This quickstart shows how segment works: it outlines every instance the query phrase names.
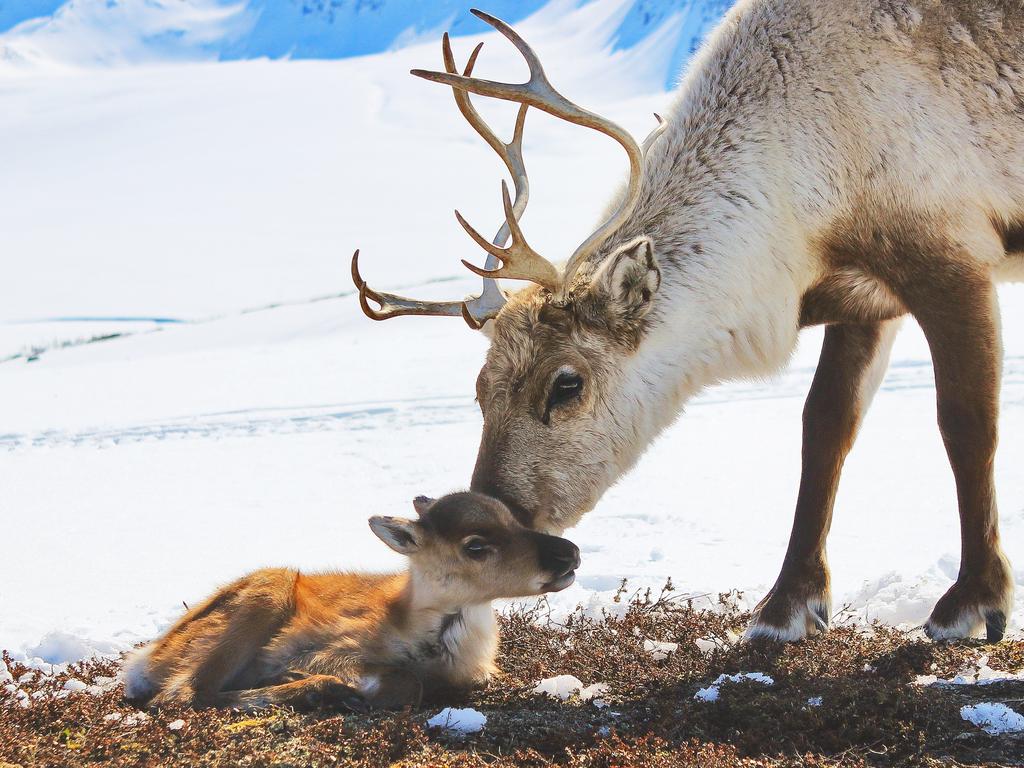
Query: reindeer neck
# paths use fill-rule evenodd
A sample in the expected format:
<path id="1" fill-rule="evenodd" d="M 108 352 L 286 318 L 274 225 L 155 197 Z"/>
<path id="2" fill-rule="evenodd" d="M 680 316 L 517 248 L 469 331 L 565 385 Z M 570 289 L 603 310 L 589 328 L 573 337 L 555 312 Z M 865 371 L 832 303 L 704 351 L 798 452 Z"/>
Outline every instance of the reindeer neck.
<path id="1" fill-rule="evenodd" d="M 460 600 L 445 591 L 443 587 L 412 572 L 408 572 L 402 589 L 392 606 L 392 617 L 395 624 L 405 627 L 414 634 L 441 634 L 463 621 L 477 622 L 483 619 L 494 620 L 490 601 L 474 602 Z"/>
<path id="2" fill-rule="evenodd" d="M 770 374 L 784 366 L 795 345 L 798 331 L 800 298 L 814 280 L 815 266 L 800 235 L 805 221 L 797 221 L 791 180 L 775 170 L 786 166 L 788 141 L 777 118 L 784 99 L 760 74 L 743 71 L 760 63 L 732 57 L 725 39 L 699 59 L 685 79 L 668 117 L 669 128 L 650 153 L 645 169 L 642 198 L 617 239 L 625 243 L 642 234 L 652 238 L 662 278 L 640 353 L 651 365 L 664 370 L 670 379 L 668 395 L 681 403 L 707 385 L 729 378 Z"/>
<path id="3" fill-rule="evenodd" d="M 615 241 L 625 243 L 641 234 L 652 238 L 662 278 L 635 361 L 623 375 L 636 377 L 636 387 L 654 389 L 637 427 L 650 439 L 672 420 L 687 400 L 707 386 L 728 379 L 770 375 L 785 365 L 795 346 L 799 327 L 799 303 L 814 271 L 802 243 L 795 241 L 786 189 L 764 169 L 774 167 L 771 142 L 748 140 L 739 123 L 764 136 L 764 117 L 739 106 L 699 114 L 706 104 L 683 93 L 668 131 L 653 153 L 645 175 L 643 199 Z"/>
<path id="4" fill-rule="evenodd" d="M 425 669 L 433 669 L 454 684 L 466 684 L 479 682 L 491 673 L 497 645 L 497 622 L 490 602 L 460 602 L 445 598 L 434 585 L 409 572 L 404 586 L 392 605 L 391 622 L 396 632 L 397 646 L 404 649 L 400 655 Z"/>

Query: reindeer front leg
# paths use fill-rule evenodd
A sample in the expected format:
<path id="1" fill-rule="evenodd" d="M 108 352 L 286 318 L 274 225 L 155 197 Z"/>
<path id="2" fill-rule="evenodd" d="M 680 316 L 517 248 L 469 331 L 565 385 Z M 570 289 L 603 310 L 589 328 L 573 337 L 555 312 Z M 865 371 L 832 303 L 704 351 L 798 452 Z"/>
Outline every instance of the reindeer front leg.
<path id="1" fill-rule="evenodd" d="M 810 633 L 827 630 L 831 609 L 831 596 L 825 546 L 842 467 L 863 417 L 884 375 L 892 345 L 901 322 L 894 320 L 863 324 L 846 323 L 827 326 L 818 366 L 804 407 L 802 473 L 792 532 L 781 572 L 773 588 L 757 607 L 747 633 L 747 638 L 764 637 L 786 641 L 798 640 Z"/>

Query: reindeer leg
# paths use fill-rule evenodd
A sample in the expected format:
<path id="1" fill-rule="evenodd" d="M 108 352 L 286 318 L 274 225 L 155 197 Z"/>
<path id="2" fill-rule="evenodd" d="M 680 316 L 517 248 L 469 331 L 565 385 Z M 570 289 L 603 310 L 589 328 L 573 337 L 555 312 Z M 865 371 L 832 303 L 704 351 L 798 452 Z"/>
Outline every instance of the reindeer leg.
<path id="1" fill-rule="evenodd" d="M 294 674 L 290 677 L 300 677 L 289 682 L 252 689 L 220 692 L 213 697 L 212 702 L 215 706 L 252 710 L 273 706 L 288 706 L 301 710 L 310 710 L 324 708 L 341 708 L 362 713 L 368 709 L 367 703 L 360 691 L 334 675 L 309 675 L 304 677 Z"/>
<path id="2" fill-rule="evenodd" d="M 151 662 L 165 668 L 158 692 L 150 700 L 151 706 L 177 705 L 204 706 L 215 702 L 219 693 L 226 687 L 243 686 L 255 678 L 254 665 L 261 651 L 290 619 L 293 611 L 293 593 L 296 573 L 283 570 L 273 570 L 252 574 L 222 589 L 213 599 L 189 612 L 157 644 L 151 655 Z"/>
<path id="3" fill-rule="evenodd" d="M 994 483 L 994 462 L 997 440 L 998 405 L 1002 355 L 996 289 L 988 275 L 963 271 L 939 270 L 931 277 L 933 294 L 921 295 L 909 289 L 905 301 L 918 320 L 930 345 L 935 375 L 938 422 L 956 483 L 961 527 L 961 564 L 956 582 L 937 603 L 924 629 L 934 641 L 969 637 L 985 626 L 989 642 L 1001 640 L 1012 603 L 1013 583 L 1009 564 L 999 544 L 998 517 Z M 933 283 L 944 277 L 940 285 Z"/>
<path id="4" fill-rule="evenodd" d="M 826 630 L 831 612 L 830 582 L 825 546 L 843 463 L 854 442 L 859 425 L 885 373 L 892 345 L 902 320 L 892 320 L 863 324 L 845 323 L 827 326 L 818 366 L 804 408 L 802 472 L 792 532 L 781 572 L 772 590 L 758 605 L 746 634 L 747 638 L 764 637 L 786 641 L 798 640 L 813 632 Z"/>
<path id="5" fill-rule="evenodd" d="M 362 679 L 362 691 L 375 708 L 388 709 L 401 709 L 408 706 L 418 709 L 422 703 L 425 691 L 424 681 L 417 675 L 408 669 L 389 667 L 369 667 Z"/>

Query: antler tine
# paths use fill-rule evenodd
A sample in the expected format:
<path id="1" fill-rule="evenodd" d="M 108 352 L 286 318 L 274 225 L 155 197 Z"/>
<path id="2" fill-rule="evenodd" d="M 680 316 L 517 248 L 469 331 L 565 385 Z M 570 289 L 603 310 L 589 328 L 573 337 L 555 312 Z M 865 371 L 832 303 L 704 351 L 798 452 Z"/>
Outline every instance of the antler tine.
<path id="1" fill-rule="evenodd" d="M 657 122 L 656 126 L 646 138 L 641 147 L 643 153 L 645 157 L 657 141 L 664 133 L 668 126 L 667 122 L 657 113 L 653 113 Z"/>
<path id="2" fill-rule="evenodd" d="M 529 66 L 530 78 L 524 83 L 503 83 L 446 72 L 413 70 L 412 74 L 466 92 L 517 102 L 534 107 L 572 123 L 596 130 L 612 138 L 622 146 L 629 160 L 630 172 L 626 195 L 616 212 L 581 244 L 569 259 L 557 289 L 552 291 L 558 303 L 564 303 L 572 279 L 581 264 L 601 246 L 626 220 L 634 208 L 639 198 L 645 150 L 650 148 L 664 129 L 660 124 L 655 135 L 649 137 L 642 148 L 628 132 L 615 123 L 573 103 L 556 91 L 548 80 L 537 55 L 527 43 L 506 23 L 474 8 L 473 13 L 512 42 L 521 53 Z"/>
<path id="3" fill-rule="evenodd" d="M 472 329 L 480 329 L 483 323 L 497 315 L 506 300 L 494 279 L 485 275 L 480 295 L 461 302 L 433 302 L 416 300 L 389 293 L 381 293 L 370 288 L 358 270 L 358 249 L 353 255 L 351 266 L 352 279 L 359 292 L 359 301 L 364 314 L 371 319 L 380 321 L 403 315 L 461 316 Z M 522 142 L 527 105 L 522 105 L 518 113 L 512 141 L 507 144 L 501 141 L 482 119 L 465 91 L 452 89 L 460 111 L 475 130 L 502 159 L 513 178 L 516 190 L 515 204 L 511 206 L 511 220 L 515 221 L 524 211 L 528 201 L 529 189 L 522 152 Z M 506 219 L 496 235 L 493 244 L 488 243 L 473 230 L 488 254 L 485 270 L 499 269 L 499 262 L 489 249 L 506 244 L 510 234 L 509 211 L 506 207 Z M 449 73 L 458 73 L 447 32 L 442 39 L 442 50 L 445 67 Z M 479 43 L 474 49 L 464 70 L 464 76 L 470 76 L 483 44 Z M 370 300 L 381 306 L 377 310 L 370 306 Z"/>
<path id="4" fill-rule="evenodd" d="M 503 179 L 502 184 L 503 205 L 506 217 L 506 227 L 511 236 L 511 244 L 506 248 L 501 248 L 494 244 L 488 243 L 456 210 L 456 216 L 459 222 L 474 241 L 492 255 L 501 260 L 502 265 L 496 269 L 483 269 L 463 260 L 463 264 L 473 272 L 484 277 L 528 280 L 544 287 L 553 293 L 558 290 L 560 283 L 559 272 L 553 264 L 542 257 L 528 245 L 518 225 L 507 185 Z"/>
<path id="5" fill-rule="evenodd" d="M 516 191 L 514 218 L 521 217 L 528 203 L 529 195 L 529 185 L 523 158 L 522 142 L 527 106 L 522 104 L 517 116 L 512 142 L 508 143 L 501 141 L 485 122 L 473 105 L 468 93 L 459 89 L 453 89 L 453 94 L 460 111 L 470 125 L 499 156 L 512 176 Z M 482 312 L 484 320 L 497 314 L 505 300 L 494 278 L 483 275 L 483 288 L 475 309 Z M 442 51 L 445 68 L 448 73 L 457 73 L 449 36 L 446 32 L 442 38 Z M 510 231 L 506 220 L 492 241 L 496 246 L 503 246 L 509 238 Z M 483 44 L 479 43 L 473 49 L 464 71 L 465 76 L 470 77 Z M 490 251 L 489 244 L 484 244 L 484 248 L 488 254 L 484 269 L 489 272 L 499 268 L 498 258 Z M 478 327 L 475 319 L 470 323 L 471 309 L 467 306 L 462 313 L 471 326 Z"/>
<path id="6" fill-rule="evenodd" d="M 353 253 L 351 264 L 351 273 L 353 281 L 359 291 L 359 303 L 365 315 L 373 320 L 381 321 L 403 315 L 418 315 L 461 316 L 463 301 L 443 302 L 421 301 L 387 293 L 380 293 L 370 288 L 361 276 L 358 266 L 359 249 Z M 376 310 L 371 307 L 368 299 L 380 305 L 380 309 Z"/>

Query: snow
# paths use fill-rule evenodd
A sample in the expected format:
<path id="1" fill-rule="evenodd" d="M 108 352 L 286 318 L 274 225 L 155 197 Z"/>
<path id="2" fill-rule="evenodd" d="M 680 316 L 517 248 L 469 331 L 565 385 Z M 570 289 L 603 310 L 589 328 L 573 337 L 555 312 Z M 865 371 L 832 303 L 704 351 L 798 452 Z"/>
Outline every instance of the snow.
<path id="1" fill-rule="evenodd" d="M 487 719 L 486 715 L 472 708 L 457 709 L 453 708 L 446 708 L 427 721 L 428 727 L 441 728 L 461 734 L 465 734 L 479 732 L 486 725 Z"/>
<path id="2" fill-rule="evenodd" d="M 168 730 L 176 731 L 181 730 L 185 725 L 185 721 L 182 719 L 177 719 L 167 724 Z"/>
<path id="3" fill-rule="evenodd" d="M 819 696 L 815 697 L 808 698 L 807 702 L 807 706 L 816 708 L 822 706 L 823 702 L 823 697 Z"/>
<path id="4" fill-rule="evenodd" d="M 721 685 L 726 682 L 738 683 L 749 682 L 756 682 L 766 686 L 774 686 L 774 678 L 759 672 L 749 672 L 730 675 L 722 674 L 709 686 L 698 690 L 694 696 L 695 701 L 713 702 L 719 699 Z"/>
<path id="5" fill-rule="evenodd" d="M 996 735 L 1006 733 L 1014 733 L 1024 731 L 1024 717 L 1012 709 L 1001 703 L 980 703 L 976 705 L 966 705 L 961 708 L 960 712 L 963 719 L 981 728 L 991 735 Z"/>
<path id="6" fill-rule="evenodd" d="M 913 684 L 922 686 L 933 685 L 988 685 L 996 683 L 1019 681 L 1024 681 L 1024 668 L 1016 673 L 994 669 L 988 665 L 988 655 L 982 655 L 977 661 L 977 666 L 973 669 L 967 669 L 950 679 L 941 679 L 934 675 L 917 675 Z"/>
<path id="7" fill-rule="evenodd" d="M 596 700 L 593 702 L 600 707 L 606 705 L 602 700 L 594 698 L 607 692 L 608 686 L 602 683 L 595 683 L 587 686 L 579 679 L 572 675 L 564 674 L 541 680 L 534 688 L 534 693 L 545 695 L 565 701 L 576 695 L 582 701 Z"/>
<path id="8" fill-rule="evenodd" d="M 644 650 L 649 654 L 654 661 L 660 661 L 664 660 L 672 653 L 678 650 L 678 643 L 655 641 L 644 639 L 643 644 Z"/>
<path id="9" fill-rule="evenodd" d="M 23 0 L 14 4 L 0 4 L 0 71 L 20 72 L 177 61 L 253 59 L 261 57 L 299 59 L 334 59 L 377 53 L 423 42 L 434 43 L 445 29 L 456 35 L 479 35 L 490 28 L 469 13 L 463 0 L 390 0 L 378 3 L 298 3 L 287 0 L 68 0 Z M 733 1 L 721 0 L 489 0 L 487 11 L 517 25 L 531 15 L 544 25 L 567 17 L 598 20 L 602 34 L 598 48 L 617 52 L 650 49 L 653 42 L 660 55 L 636 56 L 635 67 L 642 66 L 651 83 L 671 87 L 684 63 Z M 578 21 L 566 27 L 566 34 L 577 34 L 582 25 Z"/>
<path id="10" fill-rule="evenodd" d="M 351 250 L 361 246 L 363 274 L 373 285 L 427 298 L 462 297 L 477 285 L 458 259 L 482 260 L 450 214 L 454 206 L 485 230 L 500 219 L 500 164 L 464 122 L 444 89 L 410 78 L 408 68 L 439 64 L 436 39 L 383 54 L 339 61 L 247 61 L 25 70 L 0 80 L 0 167 L 0 359 L 46 347 L 0 364 L 0 461 L 5 547 L 0 563 L 0 646 L 35 668 L 118 652 L 153 637 L 217 586 L 257 567 L 387 569 L 403 562 L 373 538 L 365 523 L 370 514 L 406 514 L 414 497 L 466 487 L 482 425 L 472 387 L 486 346 L 459 321 L 408 318 L 373 324 L 360 314 L 347 273 Z M 624 609 L 611 601 L 621 579 L 658 590 L 669 576 L 699 607 L 734 588 L 752 605 L 772 586 L 785 551 L 799 476 L 802 402 L 813 373 L 821 331 L 808 331 L 787 369 L 772 380 L 726 383 L 703 394 L 569 535 L 583 550 L 576 585 L 549 598 L 554 611 Z M 957 575 L 959 543 L 955 490 L 935 421 L 933 383 L 926 344 L 910 323 L 897 342 L 892 365 L 843 474 L 829 546 L 835 603 L 862 619 L 917 626 Z M 625 50 L 607 46 L 608 28 L 624 19 L 621 6 L 603 0 L 558 14 L 550 8 L 523 22 L 557 88 L 644 136 L 669 99 L 637 62 L 672 48 L 654 35 Z M 558 258 L 568 255 L 594 224 L 626 165 L 615 143 L 530 112 L 526 143 L 532 201 L 523 225 L 534 248 Z M 1024 554 L 1024 361 L 1024 288 L 1001 288 L 1005 357 L 997 476 L 1003 545 L 1012 559 Z M 524 66 L 511 46 L 489 33 L 477 70 L 482 77 L 521 78 Z M 515 109 L 482 103 L 501 135 L 509 136 Z M 1024 621 L 1024 560 L 1020 560 L 1011 628 Z M 476 37 L 455 39 L 456 57 L 464 61 Z"/>
<path id="11" fill-rule="evenodd" d="M 109 642 L 91 640 L 64 632 L 55 630 L 47 633 L 38 644 L 28 649 L 26 656 L 30 659 L 37 659 L 49 665 L 65 664 L 76 661 L 89 656 L 106 653 L 111 653 L 117 650 L 117 645 Z"/>

